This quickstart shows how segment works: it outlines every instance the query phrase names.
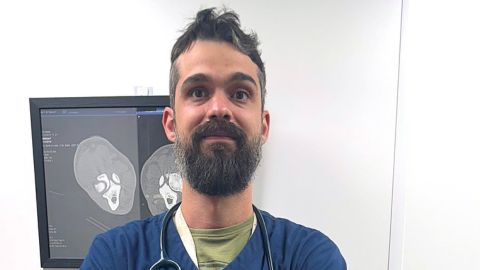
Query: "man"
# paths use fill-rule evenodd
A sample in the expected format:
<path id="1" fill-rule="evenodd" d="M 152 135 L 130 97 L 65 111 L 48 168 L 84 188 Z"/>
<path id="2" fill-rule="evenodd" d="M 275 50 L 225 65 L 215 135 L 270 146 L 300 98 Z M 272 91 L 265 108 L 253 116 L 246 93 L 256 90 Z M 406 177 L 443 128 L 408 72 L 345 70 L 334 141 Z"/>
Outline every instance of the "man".
<path id="1" fill-rule="evenodd" d="M 208 9 L 200 11 L 172 48 L 171 63 L 170 88 L 171 108 L 166 108 L 163 117 L 163 123 L 168 139 L 174 142 L 176 158 L 183 177 L 182 204 L 176 211 L 133 222 L 100 235 L 95 239 L 81 269 L 151 269 L 176 269 L 169 267 L 177 264 L 183 269 L 269 269 L 271 255 L 273 269 L 312 269 L 341 270 L 346 269 L 345 261 L 334 243 L 320 232 L 283 219 L 276 218 L 265 212 L 255 215 L 252 205 L 252 185 L 250 181 L 260 160 L 261 146 L 268 138 L 270 122 L 269 112 L 264 110 L 265 88 L 265 69 L 257 48 L 258 42 L 254 34 L 247 34 L 242 31 L 236 14 L 228 11 L 219 14 L 213 9 Z M 165 232 L 160 235 L 162 224 L 166 224 Z M 160 237 L 164 242 L 160 251 Z M 167 256 L 176 263 L 165 260 Z"/>

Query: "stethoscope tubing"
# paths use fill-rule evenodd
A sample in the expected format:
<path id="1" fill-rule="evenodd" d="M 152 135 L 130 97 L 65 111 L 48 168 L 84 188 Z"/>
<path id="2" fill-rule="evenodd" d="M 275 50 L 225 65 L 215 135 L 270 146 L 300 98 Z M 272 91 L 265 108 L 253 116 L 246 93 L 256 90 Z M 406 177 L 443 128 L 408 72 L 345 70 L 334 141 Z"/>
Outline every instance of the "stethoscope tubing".
<path id="1" fill-rule="evenodd" d="M 169 222 L 172 218 L 174 214 L 180 206 L 181 202 L 180 203 L 175 204 L 172 208 L 168 210 L 163 219 L 160 234 L 160 258 L 155 264 L 150 267 L 150 270 L 158 270 L 162 268 L 168 267 L 172 267 L 177 270 L 182 270 L 179 264 L 173 260 L 170 259 L 165 249 L 166 245 L 165 243 L 167 226 Z M 262 239 L 268 266 L 268 270 L 273 270 L 273 263 L 270 244 L 269 241 L 268 232 L 264 221 L 263 216 L 259 210 L 253 205 L 252 205 L 254 212 L 256 216 L 261 233 Z"/>

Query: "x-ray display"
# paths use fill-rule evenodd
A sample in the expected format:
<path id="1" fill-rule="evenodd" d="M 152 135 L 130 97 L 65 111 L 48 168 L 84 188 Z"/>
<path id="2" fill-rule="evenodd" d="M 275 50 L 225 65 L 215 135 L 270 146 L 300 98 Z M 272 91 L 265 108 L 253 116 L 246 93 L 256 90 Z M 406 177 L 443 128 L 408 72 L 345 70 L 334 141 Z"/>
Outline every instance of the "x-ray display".
<path id="1" fill-rule="evenodd" d="M 161 121 L 164 109 L 155 107 L 135 108 L 90 108 L 40 109 L 46 195 L 48 228 L 48 238 L 51 258 L 84 258 L 93 239 L 97 234 L 136 219 L 141 219 L 164 211 L 181 199 L 181 179 L 176 169 L 171 145 L 166 138 Z"/>

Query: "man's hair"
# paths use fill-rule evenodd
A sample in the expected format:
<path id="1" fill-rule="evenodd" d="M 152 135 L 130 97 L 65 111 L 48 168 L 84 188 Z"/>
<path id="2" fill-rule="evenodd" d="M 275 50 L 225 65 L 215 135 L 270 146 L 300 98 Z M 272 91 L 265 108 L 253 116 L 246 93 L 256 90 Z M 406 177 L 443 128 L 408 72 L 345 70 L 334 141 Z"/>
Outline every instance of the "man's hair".
<path id="1" fill-rule="evenodd" d="M 218 13 L 215 8 L 208 8 L 198 12 L 195 19 L 186 28 L 183 34 L 178 38 L 173 47 L 171 53 L 171 64 L 169 85 L 170 91 L 170 105 L 174 109 L 175 101 L 175 91 L 179 78 L 178 69 L 176 65 L 176 61 L 179 56 L 190 48 L 195 41 L 200 40 L 208 40 L 222 42 L 227 42 L 241 52 L 248 56 L 258 66 L 258 77 L 260 85 L 262 110 L 263 111 L 264 107 L 266 90 L 265 86 L 266 82 L 265 68 L 258 49 L 259 42 L 255 32 L 247 33 L 242 31 L 238 15 L 233 11 L 224 9 Z"/>

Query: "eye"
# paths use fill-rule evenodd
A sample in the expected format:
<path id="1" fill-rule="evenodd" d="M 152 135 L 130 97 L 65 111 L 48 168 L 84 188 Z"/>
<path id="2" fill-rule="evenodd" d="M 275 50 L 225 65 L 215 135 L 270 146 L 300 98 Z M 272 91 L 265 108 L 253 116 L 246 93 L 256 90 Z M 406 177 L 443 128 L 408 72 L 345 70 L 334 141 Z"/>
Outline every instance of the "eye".
<path id="1" fill-rule="evenodd" d="M 192 97 L 196 99 L 201 99 L 207 96 L 207 90 L 204 88 L 195 88 L 191 90 L 190 95 Z"/>
<path id="2" fill-rule="evenodd" d="M 244 102 L 249 98 L 249 94 L 246 90 L 240 89 L 238 89 L 233 93 L 232 98 L 238 101 L 240 101 Z"/>

